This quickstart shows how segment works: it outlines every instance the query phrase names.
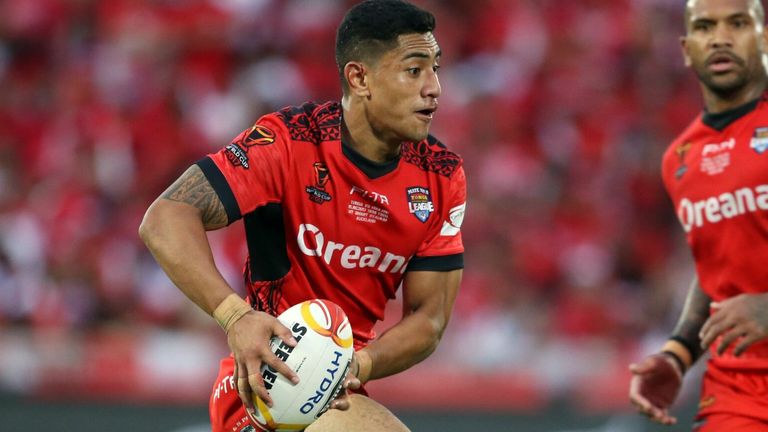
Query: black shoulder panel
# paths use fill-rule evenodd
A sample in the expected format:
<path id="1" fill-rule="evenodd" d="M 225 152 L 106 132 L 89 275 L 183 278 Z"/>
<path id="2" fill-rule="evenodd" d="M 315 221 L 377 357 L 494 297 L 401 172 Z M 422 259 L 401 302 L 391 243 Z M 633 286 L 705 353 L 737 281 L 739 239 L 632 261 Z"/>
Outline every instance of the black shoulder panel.
<path id="1" fill-rule="evenodd" d="M 283 108 L 277 113 L 279 117 L 285 124 L 290 134 L 292 140 L 313 143 L 317 145 L 325 141 L 336 141 L 340 140 L 341 107 L 339 103 L 334 101 L 321 104 L 312 102 L 308 102 L 300 106 L 295 106 Z"/>
<path id="2" fill-rule="evenodd" d="M 402 157 L 405 162 L 410 163 L 417 166 L 424 171 L 433 172 L 447 177 L 451 177 L 458 167 L 461 166 L 462 160 L 460 156 L 450 151 L 437 139 L 430 135 L 427 139 L 416 143 L 409 142 L 403 144 Z"/>

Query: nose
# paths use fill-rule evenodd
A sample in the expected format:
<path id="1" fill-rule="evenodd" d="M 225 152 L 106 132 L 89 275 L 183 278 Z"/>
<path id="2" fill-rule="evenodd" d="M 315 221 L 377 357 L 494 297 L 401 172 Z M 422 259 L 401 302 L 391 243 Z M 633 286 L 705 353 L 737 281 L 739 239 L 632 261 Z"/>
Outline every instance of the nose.
<path id="1" fill-rule="evenodd" d="M 428 75 L 426 80 L 422 89 L 422 96 L 426 98 L 438 98 L 441 94 L 441 87 L 438 76 L 436 71 L 431 71 Z"/>
<path id="2" fill-rule="evenodd" d="M 721 22 L 716 25 L 711 37 L 710 44 L 712 48 L 717 48 L 732 47 L 733 41 L 732 33 L 727 24 Z"/>

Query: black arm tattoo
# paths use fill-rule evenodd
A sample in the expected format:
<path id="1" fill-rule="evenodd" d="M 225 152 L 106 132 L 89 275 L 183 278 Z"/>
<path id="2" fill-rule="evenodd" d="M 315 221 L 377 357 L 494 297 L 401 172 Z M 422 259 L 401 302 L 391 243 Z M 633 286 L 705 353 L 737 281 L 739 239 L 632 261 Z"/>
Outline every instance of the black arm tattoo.
<path id="1" fill-rule="evenodd" d="M 674 329 L 672 339 L 676 340 L 686 346 L 690 352 L 694 363 L 702 354 L 703 350 L 700 345 L 699 333 L 702 327 L 709 316 L 711 299 L 702 291 L 697 278 L 693 279 L 682 312 Z"/>
<path id="2" fill-rule="evenodd" d="M 191 165 L 161 196 L 161 198 L 189 204 L 200 210 L 202 220 L 206 230 L 211 230 L 220 228 L 227 225 L 228 219 L 226 211 L 217 194 L 214 190 L 202 171 L 197 165 Z"/>

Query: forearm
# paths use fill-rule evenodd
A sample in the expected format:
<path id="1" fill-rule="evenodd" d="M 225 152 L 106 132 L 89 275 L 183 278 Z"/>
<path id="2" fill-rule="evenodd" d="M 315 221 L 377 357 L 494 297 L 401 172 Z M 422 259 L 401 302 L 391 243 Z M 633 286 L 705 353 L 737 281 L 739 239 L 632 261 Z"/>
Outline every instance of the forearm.
<path id="1" fill-rule="evenodd" d="M 427 358 L 437 348 L 445 325 L 436 322 L 424 314 L 416 312 L 409 315 L 364 348 L 365 354 L 370 355 L 370 371 L 366 380 L 382 378 L 404 371 Z"/>
<path id="2" fill-rule="evenodd" d="M 186 204 L 159 198 L 148 210 L 139 230 L 140 235 L 160 266 L 179 289 L 209 315 L 229 295 L 234 293 L 216 267 L 204 227 L 197 209 Z"/>
<path id="3" fill-rule="evenodd" d="M 709 316 L 711 299 L 702 291 L 697 278 L 693 279 L 683 309 L 670 339 L 684 346 L 690 355 L 689 359 L 682 359 L 688 368 L 702 355 L 703 351 L 701 347 L 699 334 L 703 325 Z"/>

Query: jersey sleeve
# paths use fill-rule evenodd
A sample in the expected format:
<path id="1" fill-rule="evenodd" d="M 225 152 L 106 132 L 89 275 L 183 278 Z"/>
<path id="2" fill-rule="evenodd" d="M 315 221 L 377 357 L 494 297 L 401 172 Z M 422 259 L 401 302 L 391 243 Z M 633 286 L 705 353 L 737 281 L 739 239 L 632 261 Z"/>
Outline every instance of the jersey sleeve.
<path id="1" fill-rule="evenodd" d="M 442 206 L 440 214 L 441 219 L 431 234 L 422 244 L 409 264 L 408 270 L 427 270 L 444 271 L 463 268 L 463 256 L 464 248 L 460 229 L 464 218 L 466 203 L 466 180 L 463 167 L 459 167 L 449 181 L 446 205 Z"/>
<path id="2" fill-rule="evenodd" d="M 226 210 L 229 224 L 267 203 L 280 202 L 283 196 L 286 173 L 289 169 L 289 141 L 281 124 L 271 115 L 260 118 L 251 128 L 244 131 L 234 138 L 230 144 L 217 152 L 208 155 L 197 163 L 218 195 Z"/>

